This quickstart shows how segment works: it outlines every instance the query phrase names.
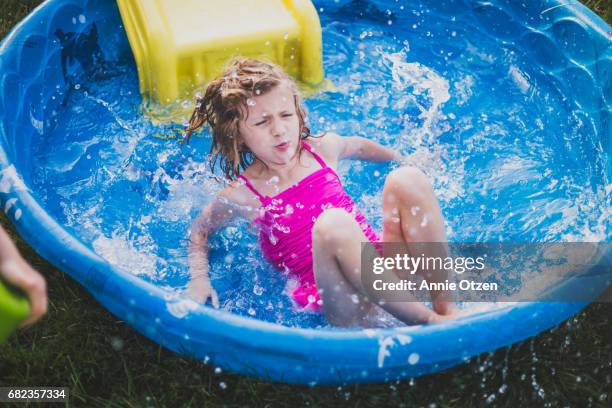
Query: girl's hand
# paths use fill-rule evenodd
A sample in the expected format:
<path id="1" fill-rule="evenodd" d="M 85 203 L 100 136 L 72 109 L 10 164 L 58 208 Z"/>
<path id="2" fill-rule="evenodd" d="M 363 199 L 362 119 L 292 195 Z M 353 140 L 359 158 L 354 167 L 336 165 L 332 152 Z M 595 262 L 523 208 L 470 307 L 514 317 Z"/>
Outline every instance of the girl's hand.
<path id="1" fill-rule="evenodd" d="M 441 156 L 441 152 L 433 152 L 428 149 L 424 148 L 419 148 L 414 152 L 406 156 L 401 155 L 399 152 L 395 152 L 395 156 L 393 161 L 397 163 L 401 166 L 413 166 L 421 169 L 426 168 L 435 168 L 440 166 Z"/>
<path id="2" fill-rule="evenodd" d="M 408 159 L 408 157 L 401 155 L 398 151 L 394 152 L 394 156 L 392 160 L 392 161 L 401 165 L 403 165 L 407 163 Z"/>
<path id="3" fill-rule="evenodd" d="M 216 292 L 212 286 L 209 279 L 202 276 L 198 277 L 192 278 L 188 284 L 188 288 L 187 292 L 190 297 L 195 301 L 202 304 L 206 304 L 209 298 L 211 299 L 211 302 L 214 308 L 219 308 L 219 303 L 218 296 Z"/>

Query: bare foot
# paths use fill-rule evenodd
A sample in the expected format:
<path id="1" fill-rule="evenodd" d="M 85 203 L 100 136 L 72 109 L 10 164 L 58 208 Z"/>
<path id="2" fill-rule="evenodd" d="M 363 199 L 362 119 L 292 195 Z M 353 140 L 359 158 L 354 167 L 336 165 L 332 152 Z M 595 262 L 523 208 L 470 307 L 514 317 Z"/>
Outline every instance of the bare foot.
<path id="1" fill-rule="evenodd" d="M 457 307 L 454 303 L 454 302 L 448 301 L 432 301 L 433 309 L 437 314 L 446 316 L 447 315 L 452 315 L 458 313 Z"/>
<path id="2" fill-rule="evenodd" d="M 448 310 L 448 313 L 443 315 L 437 313 L 433 313 L 429 320 L 429 323 L 441 323 L 446 321 L 453 320 L 457 319 L 460 315 L 460 313 L 458 309 L 454 307 L 452 309 Z"/>

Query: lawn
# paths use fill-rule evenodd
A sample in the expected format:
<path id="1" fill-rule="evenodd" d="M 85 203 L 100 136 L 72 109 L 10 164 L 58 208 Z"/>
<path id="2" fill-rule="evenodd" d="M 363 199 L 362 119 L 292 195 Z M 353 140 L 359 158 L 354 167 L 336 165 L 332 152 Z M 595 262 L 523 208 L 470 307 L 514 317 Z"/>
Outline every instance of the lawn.
<path id="1" fill-rule="evenodd" d="M 216 370 L 211 366 L 173 353 L 144 338 L 104 309 L 84 290 L 70 278 L 38 256 L 18 235 L 2 214 L 0 221 L 15 239 L 26 259 L 48 279 L 50 306 L 48 315 L 36 326 L 19 332 L 0 348 L 0 386 L 66 386 L 70 388 L 70 405 L 81 406 L 239 406 L 327 406 L 347 403 L 362 406 L 386 405 L 395 406 L 498 406 L 503 407 L 536 406 L 612 406 L 612 303 L 594 303 L 569 321 L 536 337 L 492 353 L 483 354 L 458 367 L 436 374 L 391 384 L 365 385 L 313 388 L 272 383 Z M 0 18 L 0 38 L 40 1 L 0 0 L 3 12 Z M 610 22 L 612 8 L 609 1 L 592 1 L 587 4 Z"/>

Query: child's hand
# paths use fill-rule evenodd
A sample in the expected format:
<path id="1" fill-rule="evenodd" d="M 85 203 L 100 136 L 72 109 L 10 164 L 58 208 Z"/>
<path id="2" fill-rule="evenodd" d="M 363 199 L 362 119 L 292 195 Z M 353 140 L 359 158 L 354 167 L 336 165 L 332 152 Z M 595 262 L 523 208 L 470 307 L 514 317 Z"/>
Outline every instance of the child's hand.
<path id="1" fill-rule="evenodd" d="M 412 166 L 420 168 L 434 168 L 439 167 L 441 154 L 440 152 L 432 152 L 428 149 L 424 148 L 420 148 L 411 154 L 404 156 L 397 152 L 393 161 L 397 163 L 401 166 Z"/>
<path id="2" fill-rule="evenodd" d="M 15 254 L 11 258 L 1 260 L 0 269 L 0 274 L 10 283 L 23 290 L 31 303 L 30 314 L 27 318 L 20 326 L 23 327 L 31 325 L 42 317 L 47 312 L 48 304 L 46 285 L 44 278 L 26 262 L 15 249 Z"/>
<path id="3" fill-rule="evenodd" d="M 417 162 L 414 156 L 412 155 L 405 156 L 401 154 L 397 151 L 394 156 L 393 162 L 399 164 L 400 167 L 407 166 L 415 166 Z"/>
<path id="4" fill-rule="evenodd" d="M 206 304 L 209 298 L 211 299 L 211 302 L 214 308 L 219 308 L 219 303 L 218 296 L 216 292 L 212 286 L 209 279 L 202 276 L 198 277 L 192 278 L 188 284 L 188 295 L 195 301 L 202 304 Z"/>

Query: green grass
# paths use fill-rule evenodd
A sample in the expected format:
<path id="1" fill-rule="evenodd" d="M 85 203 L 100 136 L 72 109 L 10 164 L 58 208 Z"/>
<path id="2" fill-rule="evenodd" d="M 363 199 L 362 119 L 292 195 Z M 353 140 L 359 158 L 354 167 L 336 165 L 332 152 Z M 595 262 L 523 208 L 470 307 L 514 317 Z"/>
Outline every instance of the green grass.
<path id="1" fill-rule="evenodd" d="M 612 22 L 612 5 L 610 0 L 588 0 L 582 2 L 592 10 L 596 12 L 600 17 L 609 24 Z"/>
<path id="2" fill-rule="evenodd" d="M 45 275 L 49 284 L 50 307 L 48 315 L 36 326 L 19 332 L 0 348 L 0 386 L 69 386 L 72 406 L 132 407 L 163 406 L 294 406 L 298 405 L 329 406 L 347 403 L 364 407 L 381 405 L 398 406 L 498 406 L 502 407 L 533 406 L 611 406 L 612 397 L 612 303 L 595 303 L 567 322 L 530 340 L 473 359 L 468 363 L 441 373 L 392 384 L 312 388 L 271 383 L 228 373 L 215 374 L 213 367 L 175 354 L 160 347 L 138 334 L 125 323 L 112 316 L 75 282 L 35 254 L 19 237 L 7 222 L 3 215 L 0 220 L 15 238 L 21 251 L 31 264 Z M 0 18 L 0 38 L 39 1 L 16 1 L 0 1 L 3 12 Z M 610 2 L 592 1 L 586 3 L 610 21 Z M 542 388 L 544 397 L 537 395 Z M 485 401 L 493 395 L 491 403 Z"/>

